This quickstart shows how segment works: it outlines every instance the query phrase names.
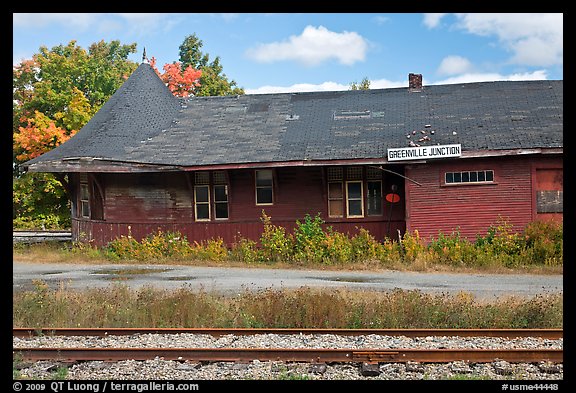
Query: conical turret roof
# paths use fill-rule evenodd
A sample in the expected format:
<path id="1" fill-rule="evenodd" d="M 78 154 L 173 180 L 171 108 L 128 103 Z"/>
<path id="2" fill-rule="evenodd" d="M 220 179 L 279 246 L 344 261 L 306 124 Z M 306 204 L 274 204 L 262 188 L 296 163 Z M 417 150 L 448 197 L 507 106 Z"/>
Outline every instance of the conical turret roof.
<path id="1" fill-rule="evenodd" d="M 145 141 L 157 135 L 164 129 L 168 128 L 180 109 L 180 103 L 178 98 L 174 97 L 149 64 L 142 63 L 91 119 L 91 120 L 70 139 L 56 148 L 40 156 L 25 163 L 24 166 L 42 166 L 51 162 L 77 158 L 93 158 L 114 161 L 125 161 L 127 152 L 134 147 L 135 141 Z"/>

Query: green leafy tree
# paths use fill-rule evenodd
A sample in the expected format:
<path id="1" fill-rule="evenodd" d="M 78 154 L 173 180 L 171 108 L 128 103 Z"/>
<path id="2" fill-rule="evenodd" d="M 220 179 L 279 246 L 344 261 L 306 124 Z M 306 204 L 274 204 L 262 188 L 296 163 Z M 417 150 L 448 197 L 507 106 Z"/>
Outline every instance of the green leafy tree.
<path id="1" fill-rule="evenodd" d="M 19 164 L 52 149 L 70 138 L 92 117 L 139 65 L 127 59 L 128 55 L 136 52 L 136 44 L 124 45 L 117 41 L 93 43 L 87 50 L 77 45 L 76 41 L 72 40 L 66 45 L 55 46 L 51 49 L 41 45 L 38 52 L 28 59 L 13 67 L 13 167 L 14 171 L 13 186 L 13 223 L 34 222 L 35 218 L 57 217 L 51 221 L 64 222 L 69 215 L 69 202 L 62 185 L 53 175 L 33 173 L 21 174 L 19 170 Z"/>
<path id="2" fill-rule="evenodd" d="M 370 80 L 366 77 L 365 76 L 359 84 L 355 83 L 357 82 L 352 82 L 350 85 L 350 90 L 369 90 L 370 88 Z"/>
<path id="3" fill-rule="evenodd" d="M 245 94 L 244 90 L 238 86 L 234 80 L 229 80 L 227 76 L 223 72 L 223 67 L 220 62 L 220 57 L 216 56 L 214 60 L 210 61 L 209 55 L 202 52 L 201 49 L 204 43 L 194 34 L 186 37 L 179 48 L 179 60 L 182 65 L 182 69 L 186 69 L 190 65 L 193 69 L 203 71 L 199 81 L 200 85 L 195 92 L 195 96 L 215 96 L 234 95 Z"/>

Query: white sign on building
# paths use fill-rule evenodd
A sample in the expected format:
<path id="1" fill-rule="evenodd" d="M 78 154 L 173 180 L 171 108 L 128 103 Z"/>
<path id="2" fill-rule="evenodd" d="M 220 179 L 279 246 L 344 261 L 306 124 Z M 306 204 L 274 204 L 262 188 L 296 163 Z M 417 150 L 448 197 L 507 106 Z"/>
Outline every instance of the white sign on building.
<path id="1" fill-rule="evenodd" d="M 450 145 L 436 145 L 415 147 L 395 148 L 388 149 L 388 161 L 417 160 L 421 160 L 442 158 L 461 157 L 461 144 L 452 144 Z"/>

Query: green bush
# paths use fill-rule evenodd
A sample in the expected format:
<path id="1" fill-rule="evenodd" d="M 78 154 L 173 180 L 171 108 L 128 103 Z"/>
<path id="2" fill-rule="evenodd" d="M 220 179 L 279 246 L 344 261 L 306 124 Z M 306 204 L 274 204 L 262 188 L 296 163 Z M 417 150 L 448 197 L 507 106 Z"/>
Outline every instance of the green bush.
<path id="1" fill-rule="evenodd" d="M 457 229 L 449 235 L 445 235 L 440 232 L 437 239 L 432 238 L 431 242 L 429 243 L 428 247 L 433 259 L 438 262 L 443 264 L 455 266 L 470 265 L 474 264 L 476 257 L 477 251 L 474 245 L 466 239 L 460 237 L 460 233 Z"/>
<path id="2" fill-rule="evenodd" d="M 103 249 L 104 253 L 108 258 L 117 260 L 120 259 L 126 259 L 145 260 L 154 259 L 175 258 L 179 259 L 188 257 L 193 254 L 193 250 L 186 237 L 179 232 L 166 232 L 158 231 L 158 232 L 150 234 L 141 240 L 141 242 L 136 241 L 130 234 L 113 240 Z"/>
<path id="3" fill-rule="evenodd" d="M 297 220 L 294 233 L 290 235 L 284 227 L 272 224 L 271 218 L 263 210 L 261 220 L 264 227 L 259 242 L 239 236 L 231 247 L 227 247 L 222 238 L 190 243 L 181 233 L 159 231 L 147 236 L 139 243 L 130 234 L 114 239 L 98 252 L 112 260 L 129 259 L 139 260 L 160 259 L 183 259 L 187 258 L 216 261 L 233 260 L 248 263 L 262 262 L 271 263 L 336 264 L 359 263 L 378 261 L 380 265 L 395 267 L 400 263 L 415 269 L 426 269 L 430 263 L 459 267 L 515 267 L 529 265 L 561 266 L 563 262 L 563 238 L 562 223 L 539 221 L 528 224 L 522 233 L 512 230 L 512 225 L 500 219 L 495 225 L 491 225 L 484 236 L 478 235 L 474 242 L 461 237 L 458 229 L 447 235 L 440 232 L 427 243 L 420 236 L 418 230 L 405 233 L 400 242 L 389 238 L 379 241 L 364 228 L 358 228 L 354 236 L 333 231 L 331 227 L 322 228 L 325 224 L 318 213 L 313 219 L 308 213 L 302 221 Z M 88 243 L 78 243 L 72 248 L 73 252 L 93 257 L 98 250 Z"/>
<path id="4" fill-rule="evenodd" d="M 324 251 L 322 263 L 326 264 L 347 263 L 353 261 L 353 250 L 351 241 L 349 237 L 343 233 L 330 231 L 326 236 L 323 242 L 323 247 Z"/>
<path id="5" fill-rule="evenodd" d="M 402 238 L 402 258 L 405 263 L 414 263 L 417 259 L 419 257 L 423 255 L 427 248 L 424 241 L 420 237 L 418 230 L 414 230 L 411 234 L 408 230 Z"/>
<path id="6" fill-rule="evenodd" d="M 218 238 L 214 239 L 211 239 L 207 241 L 203 241 L 199 243 L 195 241 L 192 250 L 192 255 L 196 258 L 202 260 L 218 261 L 222 261 L 228 258 L 228 250 L 224 243 L 223 238 Z"/>
<path id="7" fill-rule="evenodd" d="M 272 224 L 271 219 L 263 210 L 261 220 L 264 225 L 264 230 L 260 239 L 261 245 L 261 249 L 259 255 L 262 262 L 287 262 L 292 260 L 294 244 L 293 237 L 289 234 L 286 233 L 286 228 Z"/>
<path id="8" fill-rule="evenodd" d="M 360 228 L 357 233 L 351 239 L 352 255 L 353 261 L 359 262 L 363 261 L 367 261 L 376 260 L 381 253 L 380 250 L 381 245 L 369 232 L 369 231 L 363 228 Z"/>
<path id="9" fill-rule="evenodd" d="M 294 258 L 299 261 L 318 263 L 324 261 L 326 234 L 321 226 L 325 223 L 324 222 L 318 213 L 314 219 L 311 218 L 309 214 L 306 214 L 303 222 L 296 220 L 296 227 L 294 231 Z"/>
<path id="10" fill-rule="evenodd" d="M 237 261 L 244 262 L 249 264 L 257 262 L 259 259 L 259 255 L 257 246 L 257 242 L 246 238 L 241 237 L 235 241 L 231 248 L 230 253 L 230 258 Z"/>
<path id="11" fill-rule="evenodd" d="M 536 221 L 528 224 L 524 231 L 526 246 L 528 250 L 528 259 L 534 264 L 557 265 L 561 265 L 563 260 L 563 224 L 551 221 Z"/>

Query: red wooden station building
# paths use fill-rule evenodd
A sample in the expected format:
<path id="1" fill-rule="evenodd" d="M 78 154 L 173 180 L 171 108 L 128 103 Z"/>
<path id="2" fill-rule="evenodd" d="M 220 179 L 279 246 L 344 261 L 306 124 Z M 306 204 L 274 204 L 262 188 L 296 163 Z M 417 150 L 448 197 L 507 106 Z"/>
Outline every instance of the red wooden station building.
<path id="1" fill-rule="evenodd" d="M 563 220 L 563 81 L 510 81 L 422 86 L 422 75 L 410 74 L 408 88 L 175 98 L 149 65 L 143 62 L 102 108 L 75 136 L 56 148 L 24 164 L 28 171 L 55 173 L 65 185 L 72 202 L 72 238 L 102 245 L 117 237 L 130 234 L 137 239 L 156 231 L 181 231 L 191 242 L 220 237 L 231 245 L 239 235 L 257 240 L 262 232 L 262 211 L 272 218 L 273 223 L 290 229 L 307 214 L 320 217 L 337 231 L 351 234 L 364 227 L 379 240 L 416 229 L 424 239 L 455 231 L 472 240 L 503 218 L 519 232 L 530 222 L 539 219 Z"/>

